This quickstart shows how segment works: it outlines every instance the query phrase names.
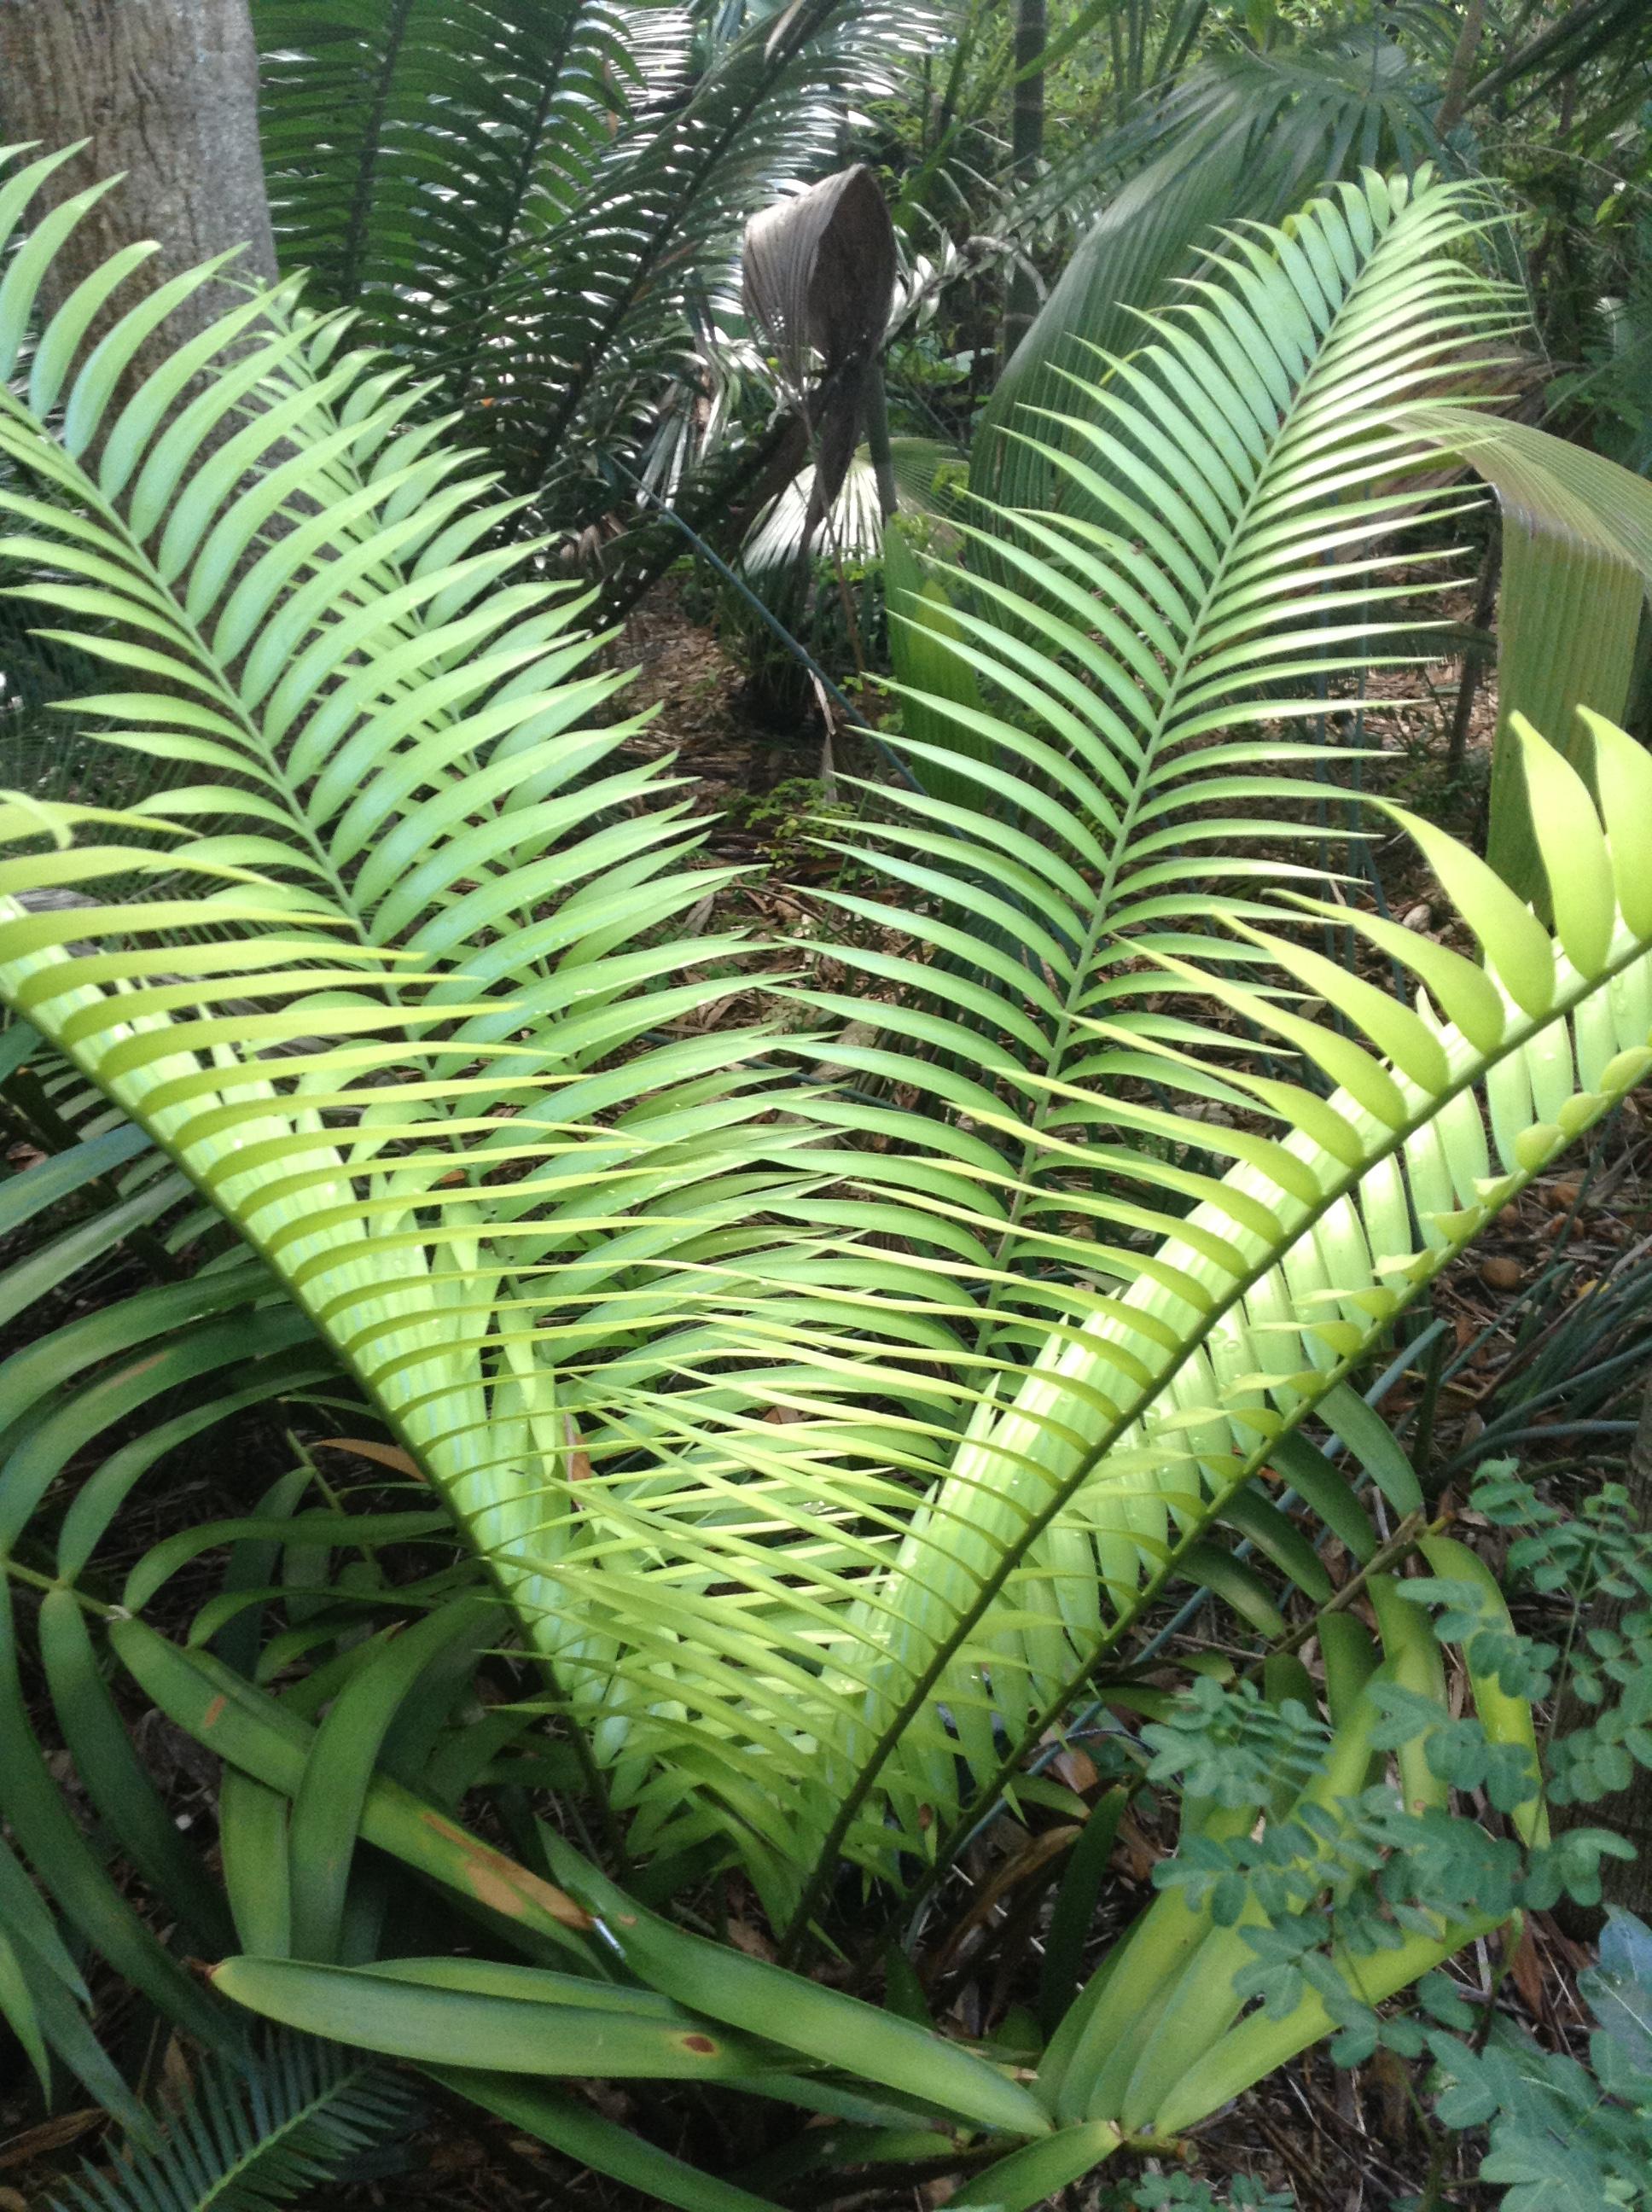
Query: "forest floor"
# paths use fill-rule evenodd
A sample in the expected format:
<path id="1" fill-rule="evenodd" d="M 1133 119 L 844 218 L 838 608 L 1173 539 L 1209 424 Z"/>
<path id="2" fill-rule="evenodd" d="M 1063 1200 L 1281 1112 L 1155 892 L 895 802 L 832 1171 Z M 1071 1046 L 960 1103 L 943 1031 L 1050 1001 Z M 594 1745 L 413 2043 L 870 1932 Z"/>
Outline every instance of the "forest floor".
<path id="1" fill-rule="evenodd" d="M 1459 1506 L 1479 1439 L 1518 1433 L 1521 1454 L 1544 1459 L 1543 1428 L 1565 1423 L 1564 1395 L 1519 1412 L 1552 1383 L 1552 1350 L 1580 1302 L 1595 1301 L 1601 1317 L 1591 1356 L 1641 1342 L 1635 1285 L 1652 1278 L 1652 1127 L 1630 1106 L 1599 1134 L 1582 1164 L 1537 1182 L 1435 1293 L 1436 1352 L 1398 1378 L 1382 1410 L 1418 1431 Z M 626 745 L 636 757 L 674 753 L 696 799 L 719 813 L 708 858 L 741 872 L 696 921 L 783 936 L 807 935 L 834 859 L 813 845 L 805 816 L 823 799 L 848 802 L 858 741 L 838 733 L 828 755 L 815 703 L 765 709 L 740 662 L 682 608 L 670 586 L 630 619 L 615 659 L 640 672 L 624 707 L 658 710 Z M 1350 2073 L 1311 2052 L 1199 2132 L 1187 2171 L 1246 2202 L 1268 2191 L 1291 2190 L 1302 2212 L 1382 2212 L 1424 2191 L 1436 2154 L 1410 2069 L 1388 2053 Z M 313 2200 L 327 2212 L 385 2212 L 422 2205 L 452 2212 L 536 2212 L 550 2206 L 634 2212 L 642 2201 L 549 2156 L 543 2147 L 469 2107 L 442 2106 L 381 2175 Z M 1459 830 L 1471 830 L 1483 790 L 1495 702 L 1483 687 L 1468 728 L 1467 773 L 1453 783 L 1442 767 L 1459 671 L 1452 663 L 1436 672 L 1434 699 L 1374 716 L 1367 740 L 1386 747 L 1368 781 Z M 19 2071 L 15 2083 L 0 2087 L 0 2212 L 36 2212 L 82 2155 L 97 2156 L 101 2114 L 74 2108 L 42 2120 Z M 1548 1916 L 1533 1916 L 1505 1967 L 1497 2002 L 1547 2044 L 1581 2052 L 1588 2029 L 1576 1982 L 1588 1951 Z M 1036 1980 L 1035 1943 L 1005 1963 L 991 1948 L 1004 1917 L 989 1916 L 949 1966 L 950 2019 L 969 2034 Z M 1006 1814 L 983 1837 L 932 1922 L 934 1944 L 944 1945 L 983 1885 L 1028 1844 L 1027 1831 Z M 159 1495 L 131 1535 L 135 1553 L 168 1531 L 222 1510 L 246 1510 L 222 1474 L 206 1472 Z M 1385 836 L 1371 848 L 1388 908 L 1412 927 L 1436 927 L 1435 889 L 1400 841 Z M 1125 1823 L 1113 1862 L 1117 1913 L 1132 1911 L 1151 1890 L 1151 1867 L 1172 1839 L 1150 1816 Z M 172 1731 L 146 1747 L 185 1816 L 210 1802 L 212 1765 Z M 1435 2205 L 1468 2207 L 1493 2200 L 1467 2179 L 1457 2143 L 1431 2172 Z M 871 2177 L 839 2206 L 938 2208 L 948 2185 L 891 2191 Z M 1621 1438 L 1609 1431 L 1587 1439 L 1582 1478 L 1602 1480 Z M 1467 1982 L 1494 1987 L 1499 1960 L 1485 1944 L 1461 1964 Z M 1221 1649 L 1215 1633 L 1196 1619 L 1175 1651 Z M 1376 678 L 1369 695 L 1372 706 L 1415 687 Z M 1073 2192 L 1082 2212 L 1112 2200 L 1094 2189 Z M 1623 1402 L 1593 1402 L 1591 1419 L 1623 1416 Z M 1084 1787 L 1083 1751 L 1066 1771 L 1071 1787 Z M 717 1021 L 741 1018 L 736 997 L 716 1010 Z M 112 1990 L 110 2031 L 119 2040 L 119 2005 Z M 1575 1437 L 1564 1441 L 1568 1465 L 1579 1459 Z M 1626 1393 L 1643 1370 L 1630 1362 Z"/>

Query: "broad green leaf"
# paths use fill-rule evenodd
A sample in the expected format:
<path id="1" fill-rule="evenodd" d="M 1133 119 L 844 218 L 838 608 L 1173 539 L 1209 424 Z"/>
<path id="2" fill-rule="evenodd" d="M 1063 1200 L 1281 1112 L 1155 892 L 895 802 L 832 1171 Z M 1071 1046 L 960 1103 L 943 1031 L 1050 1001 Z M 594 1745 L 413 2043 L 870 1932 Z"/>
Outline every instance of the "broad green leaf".
<path id="1" fill-rule="evenodd" d="M 544 2142 L 580 2164 L 685 2212 L 776 2212 L 771 2203 L 728 2182 L 701 2172 L 569 2094 L 513 2075 L 474 2071 L 443 2065 L 423 2069 L 445 2087 Z"/>
<path id="2" fill-rule="evenodd" d="M 480 1994 L 461 1989 L 422 1986 L 401 1976 L 381 1978 L 368 1969 L 319 1966 L 290 1960 L 238 1956 L 214 1969 L 213 1985 L 222 1994 L 266 2017 L 352 2045 L 434 2066 L 458 2065 L 510 2074 L 712 2081 L 736 2078 L 774 2063 L 772 2050 L 701 2021 L 680 2025 L 638 2013 Z"/>
<path id="3" fill-rule="evenodd" d="M 1489 858 L 1521 897 L 1541 896 L 1546 886 L 1533 832 L 1544 818 L 1540 794 L 1529 806 L 1515 732 L 1517 715 L 1545 733 L 1573 766 L 1587 775 L 1590 756 L 1576 710 L 1585 708 L 1613 722 L 1625 714 L 1643 606 L 1652 590 L 1652 485 L 1606 457 L 1515 419 L 1436 403 L 1407 410 L 1407 418 L 1433 441 L 1465 460 L 1492 486 L 1503 510 L 1503 550 L 1498 614 L 1497 723 L 1494 747 Z"/>

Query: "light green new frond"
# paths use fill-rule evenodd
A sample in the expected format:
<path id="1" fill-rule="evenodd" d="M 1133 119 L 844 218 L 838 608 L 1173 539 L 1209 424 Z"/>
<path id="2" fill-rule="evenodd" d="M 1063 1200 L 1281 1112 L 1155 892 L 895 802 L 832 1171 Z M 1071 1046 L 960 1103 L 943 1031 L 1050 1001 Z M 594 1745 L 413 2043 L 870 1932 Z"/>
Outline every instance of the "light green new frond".
<path id="1" fill-rule="evenodd" d="M 1235 231 L 1176 307 L 1141 322 L 1141 344 L 1071 382 L 1084 404 L 1045 428 L 1045 410 L 1025 410 L 1018 433 L 1049 460 L 1058 489 L 1048 512 L 988 513 L 970 537 L 964 574 L 937 572 L 953 604 L 924 648 L 958 666 L 951 696 L 914 696 L 912 763 L 933 793 L 894 793 L 860 851 L 901 900 L 901 961 L 835 946 L 833 959 L 903 984 L 910 1006 L 904 1030 L 933 1068 L 968 1069 L 1002 1042 L 1026 1074 L 1022 1099 L 1040 1133 L 1075 1132 L 1091 1089 L 1152 1071 L 1145 1048 L 1183 1037 L 1186 1017 L 1152 956 L 1193 954 L 1242 969 L 1248 956 L 1209 938 L 1213 917 L 1255 918 L 1257 893 L 1315 876 L 1325 854 L 1291 856 L 1350 757 L 1327 729 L 1333 684 L 1351 671 L 1414 658 L 1420 632 L 1416 582 L 1401 574 L 1395 537 L 1451 514 L 1461 498 L 1417 486 L 1432 451 L 1423 434 L 1393 428 L 1400 403 L 1436 384 L 1463 350 L 1509 328 L 1509 301 L 1474 265 L 1473 194 L 1423 174 L 1413 187 L 1372 176 L 1312 203 L 1286 226 Z M 1030 1185 L 1064 1184 L 1061 1161 L 1033 1149 L 1016 1170 Z M 1029 1273 L 1043 1265 L 1035 1235 L 1002 1246 Z M 1012 1204 L 1013 1226 L 1036 1230 L 1035 1200 Z"/>
<path id="2" fill-rule="evenodd" d="M 883 1875 L 948 1850 L 1167 1584 L 1212 1581 L 1247 1606 L 1272 1601 L 1212 1540 L 1227 1519 L 1297 1572 L 1302 1547 L 1253 1484 L 1272 1468 L 1327 1467 L 1297 1433 L 1310 1421 L 1336 1431 L 1401 1518 L 1421 1505 L 1414 1479 L 1350 1382 L 1404 1306 L 1527 1182 L 1652 1067 L 1652 942 L 1622 903 L 1652 853 L 1633 817 L 1587 843 L 1565 831 L 1587 789 L 1561 758 L 1528 734 L 1533 776 L 1546 780 L 1550 866 L 1571 877 L 1557 944 L 1473 855 L 1407 818 L 1483 945 L 1484 967 L 1431 942 L 1415 946 L 1416 1010 L 1380 997 L 1277 931 L 1251 933 L 1281 969 L 1309 976 L 1337 1026 L 1168 956 L 1168 967 L 1322 1072 L 1331 1094 L 1214 1063 L 1233 1116 L 1216 1124 L 1185 1118 L 1210 1092 L 1211 1059 L 1157 1045 L 1163 1105 L 1127 1093 L 1106 1102 L 1118 1141 L 1074 1146 L 1088 1171 L 1042 1237 L 1068 1268 L 1036 1310 L 1008 1323 L 1036 1353 L 1029 1373 L 989 1346 L 1015 1282 L 989 1260 L 1003 1206 L 1039 1196 L 976 1140 L 908 1152 L 839 1155 L 840 1184 L 813 1215 L 876 1237 L 810 1283 L 807 1310 L 780 1330 L 755 1303 L 743 1325 L 773 1352 L 768 1419 L 731 1421 L 708 1386 L 655 1421 L 649 1465 L 598 1455 L 577 1510 L 601 1534 L 559 1574 L 562 1602 L 592 1634 L 640 1831 L 659 1847 L 703 1833 L 708 1802 L 720 1803 L 771 1907 L 790 1895 L 798 1928 L 818 1908 L 840 1854 Z M 876 1134 L 878 1110 L 826 1099 L 804 1110 L 826 1127 Z M 931 1366 L 910 1329 L 921 1318 L 957 1331 L 958 1347 Z M 1165 1177 L 1163 1146 L 1218 1154 L 1208 1176 Z M 938 1218 L 962 1233 L 946 1259 L 923 1261 Z M 791 1870 L 808 1851 L 816 1876 L 799 1888 Z"/>
<path id="3" fill-rule="evenodd" d="M 450 454 L 410 420 L 393 377 L 279 296 L 242 325 L 218 410 L 143 387 L 108 420 L 127 324 L 95 370 L 45 331 L 62 404 L 0 393 L 0 447 L 34 488 L 8 496 L 15 539 L 59 625 L 119 673 L 83 710 L 190 780 L 126 811 L 0 801 L 0 995 L 129 1117 L 244 1242 L 366 1391 L 495 1572 L 637 1851 L 721 1853 L 801 1940 L 846 1856 L 874 1880 L 944 1859 L 1042 1730 L 1174 1579 L 1214 1586 L 1272 1626 L 1276 1595 L 1223 1547 L 1230 1522 L 1314 1593 L 1324 1572 L 1254 1481 L 1278 1462 L 1346 1528 L 1361 1510 L 1302 1428 L 1333 1429 L 1402 1516 L 1415 1482 L 1351 1384 L 1406 1297 L 1652 1061 L 1651 858 L 1628 740 L 1595 732 L 1604 816 L 1567 762 L 1523 734 L 1555 887 L 1556 937 L 1472 854 L 1411 825 L 1484 948 L 1485 964 L 1357 917 L 1427 996 L 1392 1002 L 1297 939 L 1292 869 L 1255 842 L 1300 794 L 1247 722 L 1319 708 L 1318 681 L 1389 622 L 1371 544 L 1419 505 L 1382 410 L 1499 307 L 1472 272 L 1455 195 L 1368 185 L 1247 246 L 1111 380 L 1084 491 L 1115 517 L 1028 518 L 1008 586 L 986 578 L 947 635 L 992 698 L 949 796 L 894 798 L 878 835 L 884 872 L 912 901 L 881 945 L 876 902 L 841 893 L 857 927 L 831 955 L 877 991 L 880 1035 L 825 1047 L 849 1083 L 801 1080 L 767 1029 L 708 1029 L 735 944 L 671 929 L 715 885 L 662 769 L 630 767 L 564 597 L 519 576 Z M 865 1018 L 864 995 L 793 985 L 811 1016 Z M 1200 883 L 1210 841 L 1222 854 L 1220 895 Z"/>
<path id="4" fill-rule="evenodd" d="M 671 1335 L 714 1302 L 720 1272 L 764 1237 L 750 1217 L 770 1186 L 789 1188 L 785 1139 L 745 1132 L 763 1108 L 756 1033 L 673 1036 L 723 988 L 704 975 L 737 948 L 727 934 L 666 938 L 672 920 L 727 878 L 690 864 L 697 838 L 665 766 L 615 758 L 636 726 L 606 712 L 622 678 L 592 669 L 577 596 L 521 577 L 525 551 L 498 544 L 503 507 L 415 415 L 398 372 L 346 348 L 344 323 L 309 315 L 286 289 L 250 301 L 128 392 L 122 382 L 151 313 L 140 303 L 83 359 L 71 305 L 28 337 L 51 236 L 19 228 L 50 161 L 18 172 L 0 197 L 0 228 L 14 233 L 0 305 L 0 349 L 33 363 L 26 385 L 0 392 L 5 555 L 27 568 L 32 606 L 112 675 L 112 687 L 75 703 L 116 747 L 178 773 L 127 811 L 8 807 L 4 893 L 73 892 L 76 904 L 5 914 L 0 951 L 8 1000 L 143 1128 L 259 1255 L 342 1354 L 502 1576 L 567 1477 L 603 1358 L 629 1361 L 623 1389 L 671 1369 Z"/>

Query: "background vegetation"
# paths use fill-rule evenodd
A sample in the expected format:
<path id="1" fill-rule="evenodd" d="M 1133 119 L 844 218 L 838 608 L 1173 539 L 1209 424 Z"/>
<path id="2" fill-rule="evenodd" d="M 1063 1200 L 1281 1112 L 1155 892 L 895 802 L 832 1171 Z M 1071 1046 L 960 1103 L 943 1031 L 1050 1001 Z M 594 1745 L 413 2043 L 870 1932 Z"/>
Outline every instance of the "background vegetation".
<path id="1" fill-rule="evenodd" d="M 1361 6 L 1174 0 L 806 0 L 677 8 L 594 0 L 67 0 L 50 14 L 0 0 L 0 2023 L 9 2051 L 0 2207 L 659 2202 L 700 2212 L 850 2204 L 1634 2207 L 1652 2203 L 1652 1285 L 1643 1081 L 1651 1066 L 1652 62 L 1640 0 Z"/>

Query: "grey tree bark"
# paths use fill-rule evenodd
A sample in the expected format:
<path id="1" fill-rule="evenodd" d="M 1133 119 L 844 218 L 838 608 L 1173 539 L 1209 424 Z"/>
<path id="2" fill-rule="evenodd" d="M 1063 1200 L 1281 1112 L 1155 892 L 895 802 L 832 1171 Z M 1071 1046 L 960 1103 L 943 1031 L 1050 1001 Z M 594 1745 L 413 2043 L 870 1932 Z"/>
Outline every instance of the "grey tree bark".
<path id="1" fill-rule="evenodd" d="M 276 263 L 257 130 L 258 64 L 247 0 L 0 0 L 0 137 L 54 149 L 84 139 L 89 143 L 52 177 L 43 198 L 52 205 L 118 172 L 125 180 L 85 216 L 56 260 L 47 310 L 112 252 L 140 238 L 158 240 L 161 251 L 115 294 L 114 316 L 168 277 L 231 247 L 243 249 L 223 278 L 194 295 L 149 338 L 136 367 L 137 379 L 243 295 L 247 283 L 274 281 Z"/>
<path id="2" fill-rule="evenodd" d="M 113 394 L 117 407 L 179 348 L 245 298 L 248 286 L 273 283 L 277 268 L 258 131 L 258 58 L 247 0 L 0 0 L 0 143 L 32 143 L 45 153 L 78 144 L 81 149 L 52 173 L 29 210 L 31 220 L 111 176 L 124 179 L 94 203 L 55 253 L 37 312 L 48 317 L 82 280 L 126 246 L 153 240 L 159 250 L 118 286 L 81 343 L 81 360 L 106 329 L 170 278 L 225 252 L 238 252 L 220 277 L 191 292 L 140 344 Z M 202 387 L 199 376 L 173 403 L 175 413 Z M 138 672 L 134 688 L 165 690 L 165 682 Z M 235 427 L 227 417 L 207 445 L 222 444 Z M 285 526 L 278 515 L 265 532 Z"/>

